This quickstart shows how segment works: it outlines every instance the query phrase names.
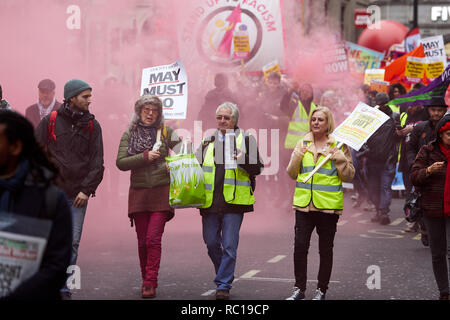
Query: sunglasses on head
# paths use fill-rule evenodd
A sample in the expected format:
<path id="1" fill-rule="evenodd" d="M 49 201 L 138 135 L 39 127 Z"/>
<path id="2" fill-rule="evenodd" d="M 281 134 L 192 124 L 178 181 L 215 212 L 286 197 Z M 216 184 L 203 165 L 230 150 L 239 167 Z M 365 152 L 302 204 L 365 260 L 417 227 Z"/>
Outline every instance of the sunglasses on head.
<path id="1" fill-rule="evenodd" d="M 218 120 L 222 120 L 222 118 L 226 120 L 230 120 L 231 118 L 230 116 L 224 115 L 217 115 L 216 118 Z"/>

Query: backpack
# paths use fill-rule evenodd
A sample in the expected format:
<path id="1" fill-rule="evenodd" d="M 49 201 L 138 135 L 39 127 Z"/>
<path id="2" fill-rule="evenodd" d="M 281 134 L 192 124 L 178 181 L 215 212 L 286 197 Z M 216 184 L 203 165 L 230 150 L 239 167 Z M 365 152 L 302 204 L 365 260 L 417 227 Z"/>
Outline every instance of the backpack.
<path id="1" fill-rule="evenodd" d="M 55 143 L 56 142 L 55 127 L 55 126 L 57 114 L 57 111 L 52 111 L 50 114 L 50 118 L 48 124 L 48 141 L 50 142 L 52 139 Z M 86 128 L 86 130 L 88 130 L 91 136 L 93 132 L 93 120 L 91 119 L 89 120 L 89 124 Z"/>

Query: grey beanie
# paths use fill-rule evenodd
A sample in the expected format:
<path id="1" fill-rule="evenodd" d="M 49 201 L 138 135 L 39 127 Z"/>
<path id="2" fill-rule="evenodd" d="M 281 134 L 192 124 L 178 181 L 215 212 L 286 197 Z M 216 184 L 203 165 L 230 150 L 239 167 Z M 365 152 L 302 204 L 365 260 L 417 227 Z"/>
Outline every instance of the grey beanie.
<path id="1" fill-rule="evenodd" d="M 64 89 L 64 99 L 67 101 L 71 98 L 88 89 L 92 90 L 92 88 L 89 84 L 84 81 L 77 79 L 72 79 L 65 84 Z"/>

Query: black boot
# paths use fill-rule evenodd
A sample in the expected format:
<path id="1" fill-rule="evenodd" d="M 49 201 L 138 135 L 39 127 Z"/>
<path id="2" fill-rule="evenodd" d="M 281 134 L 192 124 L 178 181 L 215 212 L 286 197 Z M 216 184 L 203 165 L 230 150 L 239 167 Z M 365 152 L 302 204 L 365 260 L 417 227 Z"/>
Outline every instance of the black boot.
<path id="1" fill-rule="evenodd" d="M 373 222 L 379 222 L 381 218 L 379 210 L 377 210 L 375 214 L 372 217 L 370 221 Z"/>
<path id="2" fill-rule="evenodd" d="M 391 221 L 388 214 L 389 213 L 389 209 L 382 209 L 378 212 L 380 213 L 380 218 L 379 223 L 382 225 L 387 225 L 391 223 Z"/>

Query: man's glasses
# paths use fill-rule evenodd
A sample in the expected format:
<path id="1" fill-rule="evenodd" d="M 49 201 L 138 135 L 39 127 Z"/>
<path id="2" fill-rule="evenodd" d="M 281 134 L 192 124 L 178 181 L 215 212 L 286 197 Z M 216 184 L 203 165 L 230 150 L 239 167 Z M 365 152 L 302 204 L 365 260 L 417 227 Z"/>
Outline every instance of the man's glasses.
<path id="1" fill-rule="evenodd" d="M 227 120 L 227 121 L 231 119 L 231 117 L 226 115 L 217 115 L 216 118 L 217 120 L 221 120 L 223 119 Z"/>

